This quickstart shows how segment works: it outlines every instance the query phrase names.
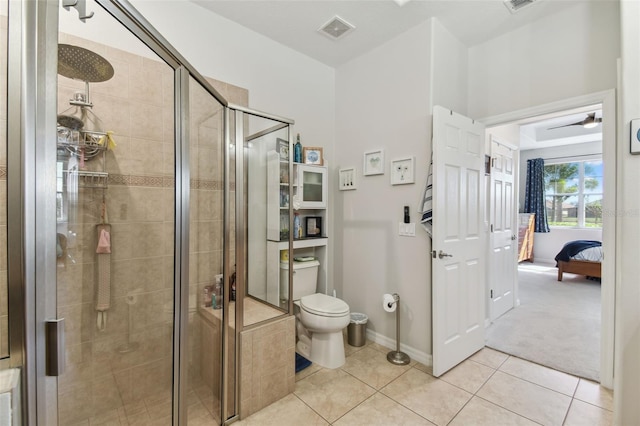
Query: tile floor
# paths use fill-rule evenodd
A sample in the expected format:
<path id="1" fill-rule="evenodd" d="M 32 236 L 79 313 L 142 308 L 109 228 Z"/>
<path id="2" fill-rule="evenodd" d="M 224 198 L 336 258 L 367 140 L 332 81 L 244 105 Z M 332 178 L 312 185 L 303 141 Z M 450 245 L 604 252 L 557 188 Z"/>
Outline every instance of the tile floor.
<path id="1" fill-rule="evenodd" d="M 356 348 L 346 345 L 347 357 L 345 365 L 340 369 L 330 370 L 313 365 L 297 374 L 295 392 L 236 424 L 245 426 L 250 425 L 450 425 L 588 425 L 612 425 L 612 393 L 597 384 L 489 349 L 485 348 L 440 378 L 433 378 L 430 368 L 415 362 L 407 366 L 394 366 L 386 360 L 387 348 L 368 341 L 364 347 Z"/>

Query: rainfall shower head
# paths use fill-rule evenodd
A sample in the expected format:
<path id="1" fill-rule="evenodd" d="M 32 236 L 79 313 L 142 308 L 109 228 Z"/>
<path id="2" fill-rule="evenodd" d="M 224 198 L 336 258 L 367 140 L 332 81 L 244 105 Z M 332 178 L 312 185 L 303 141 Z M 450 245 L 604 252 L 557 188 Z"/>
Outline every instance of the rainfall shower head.
<path id="1" fill-rule="evenodd" d="M 66 77 L 87 82 L 103 82 L 112 78 L 114 74 L 114 70 L 111 64 L 103 57 L 87 49 L 77 46 L 65 44 L 58 44 L 58 73 Z"/>
<path id="2" fill-rule="evenodd" d="M 67 44 L 58 44 L 58 74 L 71 79 L 85 81 L 85 92 L 75 92 L 74 98 L 70 100 L 71 107 L 57 116 L 58 130 L 58 146 L 63 146 L 72 154 L 85 159 L 90 159 L 94 157 L 105 149 L 103 142 L 106 134 L 101 121 L 91 110 L 92 106 L 89 96 L 89 83 L 103 82 L 113 78 L 114 70 L 111 64 L 104 58 L 96 53 L 81 47 Z"/>

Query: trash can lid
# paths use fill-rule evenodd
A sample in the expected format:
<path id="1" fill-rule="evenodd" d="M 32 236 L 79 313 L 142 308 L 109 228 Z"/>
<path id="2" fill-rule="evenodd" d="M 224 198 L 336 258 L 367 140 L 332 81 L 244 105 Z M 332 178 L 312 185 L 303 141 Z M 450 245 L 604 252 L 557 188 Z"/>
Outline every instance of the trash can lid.
<path id="1" fill-rule="evenodd" d="M 351 323 L 360 324 L 366 324 L 368 320 L 368 316 L 362 313 L 351 313 L 350 316 L 350 321 Z"/>

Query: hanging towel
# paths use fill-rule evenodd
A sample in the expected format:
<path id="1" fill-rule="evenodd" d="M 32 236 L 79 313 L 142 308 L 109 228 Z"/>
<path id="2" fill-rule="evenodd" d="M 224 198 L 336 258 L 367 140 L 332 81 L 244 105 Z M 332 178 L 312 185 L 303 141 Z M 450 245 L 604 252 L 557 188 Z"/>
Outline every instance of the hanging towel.
<path id="1" fill-rule="evenodd" d="M 96 249 L 97 263 L 97 278 L 96 301 L 96 311 L 98 311 L 98 316 L 97 325 L 99 330 L 103 330 L 106 326 L 106 310 L 110 309 L 111 299 L 111 273 L 110 269 L 111 263 L 110 258 L 111 254 L 110 243 L 110 224 L 97 224 L 98 244 Z"/>
<path id="2" fill-rule="evenodd" d="M 98 243 L 96 253 L 100 254 L 111 253 L 110 234 L 106 229 L 101 229 L 99 232 Z"/>
<path id="3" fill-rule="evenodd" d="M 429 235 L 432 236 L 432 210 L 433 206 L 432 201 L 432 177 L 433 161 L 431 160 L 429 167 L 427 179 L 423 195 L 421 202 L 421 223 L 424 228 Z"/>
<path id="4" fill-rule="evenodd" d="M 99 140 L 99 144 L 105 146 L 106 143 L 106 148 L 109 150 L 114 150 L 117 146 L 113 137 L 113 131 L 107 131 L 105 135 Z"/>

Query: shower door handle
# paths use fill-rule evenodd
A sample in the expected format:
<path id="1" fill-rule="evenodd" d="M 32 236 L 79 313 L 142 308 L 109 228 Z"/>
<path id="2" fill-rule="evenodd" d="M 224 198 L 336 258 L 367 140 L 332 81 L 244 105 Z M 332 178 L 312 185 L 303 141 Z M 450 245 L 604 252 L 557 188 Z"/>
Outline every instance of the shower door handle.
<path id="1" fill-rule="evenodd" d="M 60 319 L 49 320 L 45 321 L 46 347 L 46 376 L 59 376 L 64 373 L 65 367 L 65 359 L 64 318 Z"/>

